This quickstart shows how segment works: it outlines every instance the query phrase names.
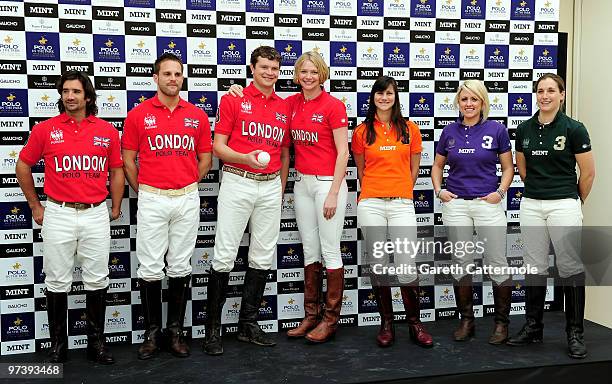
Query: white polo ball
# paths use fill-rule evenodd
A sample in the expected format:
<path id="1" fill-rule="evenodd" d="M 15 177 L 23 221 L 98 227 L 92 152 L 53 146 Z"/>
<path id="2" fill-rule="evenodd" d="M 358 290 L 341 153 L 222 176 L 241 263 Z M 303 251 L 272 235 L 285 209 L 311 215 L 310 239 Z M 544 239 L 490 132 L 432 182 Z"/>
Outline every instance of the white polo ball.
<path id="1" fill-rule="evenodd" d="M 263 165 L 267 165 L 270 161 L 270 155 L 268 152 L 262 151 L 264 152 L 260 152 L 257 156 L 257 161 Z"/>

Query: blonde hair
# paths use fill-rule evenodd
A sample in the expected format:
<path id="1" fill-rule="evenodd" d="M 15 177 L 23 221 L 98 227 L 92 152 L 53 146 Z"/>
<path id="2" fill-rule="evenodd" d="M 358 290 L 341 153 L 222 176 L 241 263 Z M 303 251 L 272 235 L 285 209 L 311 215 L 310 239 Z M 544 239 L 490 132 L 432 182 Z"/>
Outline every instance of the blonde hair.
<path id="1" fill-rule="evenodd" d="M 329 69 L 327 65 L 320 54 L 314 51 L 309 51 L 302 54 L 297 60 L 294 66 L 294 72 L 293 81 L 295 84 L 299 84 L 298 75 L 299 75 L 299 71 L 305 61 L 311 61 L 317 69 L 320 83 L 323 84 L 329 77 Z"/>
<path id="2" fill-rule="evenodd" d="M 459 108 L 459 98 L 460 94 L 464 89 L 472 93 L 481 100 L 482 105 L 481 109 L 482 119 L 483 121 L 487 120 L 489 114 L 490 108 L 488 93 L 486 88 L 483 82 L 473 79 L 465 80 L 459 87 L 455 96 L 454 101 L 455 108 Z"/>

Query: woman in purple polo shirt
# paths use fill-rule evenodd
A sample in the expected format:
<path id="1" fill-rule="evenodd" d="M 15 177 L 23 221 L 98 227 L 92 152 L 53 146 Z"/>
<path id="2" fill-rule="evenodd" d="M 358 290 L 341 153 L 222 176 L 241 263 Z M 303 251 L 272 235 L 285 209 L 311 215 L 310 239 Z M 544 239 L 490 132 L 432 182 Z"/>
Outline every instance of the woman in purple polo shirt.
<path id="1" fill-rule="evenodd" d="M 474 318 L 472 285 L 474 252 L 467 252 L 465 245 L 473 240 L 474 228 L 483 249 L 483 265 L 497 270 L 488 273 L 493 282 L 495 317 L 495 328 L 489 340 L 490 344 L 503 344 L 507 341 L 511 294 L 511 279 L 507 273 L 506 244 L 506 232 L 507 222 L 502 201 L 514 175 L 509 135 L 505 126 L 495 121 L 487 120 L 489 109 L 488 93 L 483 83 L 477 80 L 467 80 L 459 88 L 454 101 L 460 112 L 459 119 L 444 128 L 437 146 L 435 160 L 432 169 L 432 180 L 436 195 L 443 203 L 442 216 L 449 240 L 455 246 L 452 256 L 457 271 L 453 275 L 456 281 L 454 289 L 458 309 L 461 315 L 460 327 L 453 333 L 455 341 L 463 341 L 474 335 Z M 441 188 L 445 163 L 449 165 L 446 188 Z M 498 158 L 502 168 L 502 183 L 498 183 L 497 166 Z"/>

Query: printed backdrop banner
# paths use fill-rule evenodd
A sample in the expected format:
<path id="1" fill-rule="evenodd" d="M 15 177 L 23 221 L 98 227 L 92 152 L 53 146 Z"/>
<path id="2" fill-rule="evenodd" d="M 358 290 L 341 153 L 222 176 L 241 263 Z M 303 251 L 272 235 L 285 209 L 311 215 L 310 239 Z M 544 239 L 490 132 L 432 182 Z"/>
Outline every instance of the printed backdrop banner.
<path id="1" fill-rule="evenodd" d="M 513 140 L 517 125 L 533 114 L 532 82 L 543 73 L 557 70 L 559 0 L 82 0 L 46 0 L 33 2 L 0 1 L 0 178 L 0 220 L 1 354 L 26 353 L 50 346 L 44 293 L 43 250 L 40 227 L 34 223 L 14 173 L 16 161 L 33 125 L 57 114 L 55 82 L 63 71 L 74 69 L 90 74 L 98 93 L 99 115 L 121 131 L 127 112 L 156 93 L 152 78 L 154 58 L 166 52 L 173 53 L 184 60 L 186 78 L 181 96 L 206 111 L 213 126 L 219 99 L 233 83 L 248 84 L 250 51 L 261 45 L 275 46 L 282 54 L 282 65 L 276 91 L 283 97 L 299 90 L 292 81 L 293 65 L 302 52 L 318 51 L 330 65 L 330 79 L 324 86 L 347 106 L 351 132 L 366 114 L 370 87 L 380 74 L 398 79 L 402 111 L 421 127 L 424 150 L 414 198 L 420 237 L 439 240 L 445 237 L 438 200 L 434 199 L 430 177 L 435 145 L 443 127 L 458 118 L 452 100 L 460 82 L 470 78 L 484 81 L 490 93 L 491 118 L 506 125 Z M 136 196 L 126 188 L 120 219 L 112 223 L 109 291 L 106 327 L 109 343 L 139 343 L 143 337 L 143 319 L 136 276 L 138 262 L 135 256 Z M 264 330 L 281 332 L 296 325 L 303 315 L 303 253 L 296 224 L 291 182 L 283 202 L 280 241 L 259 313 Z M 346 282 L 341 323 L 348 326 L 376 324 L 380 320 L 361 257 L 356 209 L 358 185 L 355 164 L 351 158 L 346 175 L 350 191 L 342 243 Z M 212 260 L 220 178 L 219 163 L 215 160 L 213 168 L 200 185 L 201 221 L 193 259 L 192 289 L 186 317 L 186 331 L 194 338 L 203 337 L 206 314 L 207 271 Z M 457 317 L 451 279 L 422 279 L 420 291 L 423 321 Z M 86 347 L 84 313 L 85 301 L 80 266 L 76 264 L 68 314 L 70 348 Z M 230 293 L 223 312 L 224 332 L 235 332 L 249 240 L 246 233 L 230 281 Z M 513 266 L 521 265 L 522 244 L 518 228 L 522 184 L 517 174 L 505 200 L 509 222 L 508 257 Z M 493 314 L 492 284 L 487 279 L 475 289 L 477 316 Z M 520 283 L 522 276 L 515 276 L 518 281 L 513 297 L 512 313 L 523 313 L 524 290 Z M 33 167 L 35 185 L 43 201 L 44 163 Z M 418 262 L 434 266 L 449 265 L 451 256 L 443 253 Z M 402 319 L 400 290 L 393 291 L 397 319 Z M 548 308 L 557 308 L 553 289 L 549 289 Z"/>

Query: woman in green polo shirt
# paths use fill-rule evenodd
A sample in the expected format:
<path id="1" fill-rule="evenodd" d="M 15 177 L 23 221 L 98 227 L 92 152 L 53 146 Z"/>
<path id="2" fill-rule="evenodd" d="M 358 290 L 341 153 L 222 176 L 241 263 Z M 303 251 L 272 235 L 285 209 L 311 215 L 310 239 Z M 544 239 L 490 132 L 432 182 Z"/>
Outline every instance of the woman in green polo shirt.
<path id="1" fill-rule="evenodd" d="M 520 209 L 521 232 L 524 243 L 524 264 L 537 269 L 537 274 L 528 274 L 525 279 L 526 305 L 526 323 L 516 336 L 508 340 L 508 345 L 525 345 L 542 341 L 543 329 L 543 317 L 548 269 L 549 245 L 551 241 L 555 252 L 555 263 L 563 286 L 566 308 L 566 328 L 569 356 L 573 358 L 584 358 L 587 354 L 583 333 L 583 324 L 585 300 L 584 267 L 580 257 L 580 228 L 582 224 L 582 205 L 590 192 L 595 172 L 589 136 L 583 124 L 565 115 L 561 109 L 565 96 L 564 80 L 556 74 L 546 73 L 538 79 L 535 86 L 538 110 L 533 117 L 518 126 L 516 136 L 516 163 L 525 187 Z M 576 172 L 576 163 L 580 171 L 580 177 Z"/>

